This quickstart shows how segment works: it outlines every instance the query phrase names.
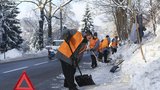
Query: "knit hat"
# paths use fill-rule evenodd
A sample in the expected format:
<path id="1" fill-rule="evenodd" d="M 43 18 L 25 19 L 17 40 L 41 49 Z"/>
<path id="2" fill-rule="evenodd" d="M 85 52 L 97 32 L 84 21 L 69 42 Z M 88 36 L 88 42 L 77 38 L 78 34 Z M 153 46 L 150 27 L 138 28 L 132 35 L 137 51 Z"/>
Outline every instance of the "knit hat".
<path id="1" fill-rule="evenodd" d="M 94 36 L 97 36 L 97 32 L 96 33 L 95 31 Z"/>

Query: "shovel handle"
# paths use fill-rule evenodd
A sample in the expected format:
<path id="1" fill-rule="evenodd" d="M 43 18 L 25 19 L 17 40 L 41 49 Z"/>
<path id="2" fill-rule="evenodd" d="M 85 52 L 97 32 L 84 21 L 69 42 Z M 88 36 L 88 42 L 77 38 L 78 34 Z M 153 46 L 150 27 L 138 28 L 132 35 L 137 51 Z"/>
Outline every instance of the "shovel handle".
<path id="1" fill-rule="evenodd" d="M 123 60 L 116 65 L 116 66 L 120 65 L 124 60 Z"/>
<path id="2" fill-rule="evenodd" d="M 75 60 L 76 64 L 81 76 L 82 76 L 82 73 L 79 67 L 78 62 L 76 57 Z M 67 43 L 70 49 L 72 54 L 73 54 L 73 52 L 69 43 Z M 73 57 L 74 57 L 74 56 L 73 55 Z M 73 61 L 73 60 L 72 59 L 72 61 Z"/>
<path id="3" fill-rule="evenodd" d="M 95 51 L 91 51 L 94 56 L 95 56 L 95 57 L 97 61 L 97 57 L 94 52 Z"/>

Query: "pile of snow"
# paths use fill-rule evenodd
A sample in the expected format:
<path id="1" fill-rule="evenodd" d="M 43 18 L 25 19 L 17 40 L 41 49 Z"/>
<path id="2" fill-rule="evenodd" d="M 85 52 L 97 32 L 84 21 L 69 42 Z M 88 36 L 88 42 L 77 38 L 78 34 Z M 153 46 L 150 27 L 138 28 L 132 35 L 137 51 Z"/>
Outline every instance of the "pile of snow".
<path id="1" fill-rule="evenodd" d="M 129 73 L 131 77 L 131 87 L 137 90 L 158 90 L 160 89 L 159 85 L 160 87 L 160 76 L 159 78 L 160 74 L 160 40 L 159 42 L 160 34 L 160 25 L 159 28 L 157 30 L 157 37 L 155 38 L 150 42 L 145 43 L 145 45 L 143 45 L 144 53 L 145 57 L 147 61 L 147 63 L 144 63 L 144 62 L 141 55 L 140 50 L 136 52 L 137 53 L 133 56 L 132 57 L 129 61 L 124 63 L 123 68 L 124 66 L 123 70 L 125 73 Z"/>
<path id="2" fill-rule="evenodd" d="M 48 54 L 48 50 L 46 49 L 40 50 L 38 51 L 33 49 L 33 50 L 27 52 L 24 54 L 32 54 L 45 55 L 46 54 L 47 55 Z"/>
<path id="3" fill-rule="evenodd" d="M 160 34 L 160 28 L 158 28 L 157 33 L 158 36 L 154 38 L 151 37 L 150 40 L 146 40 L 146 42 L 144 42 L 143 49 L 144 53 L 147 63 L 145 63 L 142 57 L 140 49 L 137 49 L 134 53 L 130 50 L 136 45 L 133 45 L 128 49 L 123 48 L 123 50 L 126 52 L 123 52 L 123 55 L 126 61 L 123 64 L 122 69 L 122 73 L 130 76 L 130 87 L 134 89 L 135 90 L 159 90 L 160 88 L 160 69 L 160 40 L 159 42 Z M 132 53 L 134 54 L 131 54 Z"/>
<path id="4" fill-rule="evenodd" d="M 48 50 L 46 49 L 44 49 L 40 51 L 33 50 L 25 53 L 16 49 L 13 49 L 8 51 L 4 53 L 1 53 L 0 56 L 0 60 L 7 61 L 18 60 L 22 60 L 28 58 L 42 57 L 44 57 L 48 55 Z M 5 55 L 5 60 L 4 58 Z"/>
<path id="5" fill-rule="evenodd" d="M 5 54 L 6 59 L 7 59 L 19 57 L 23 56 L 22 55 L 22 51 L 20 51 L 16 49 L 14 49 L 7 51 Z M 4 53 L 3 53 L 1 54 L 0 55 L 0 60 L 4 60 Z"/>

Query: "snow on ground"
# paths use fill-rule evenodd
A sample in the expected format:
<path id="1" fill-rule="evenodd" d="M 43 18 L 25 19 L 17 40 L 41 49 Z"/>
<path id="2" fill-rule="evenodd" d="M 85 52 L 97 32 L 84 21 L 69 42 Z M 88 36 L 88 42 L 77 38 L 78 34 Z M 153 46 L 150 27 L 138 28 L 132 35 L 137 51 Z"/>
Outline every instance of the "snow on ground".
<path id="1" fill-rule="evenodd" d="M 10 50 L 5 53 L 6 59 L 19 57 L 22 56 L 22 52 L 16 49 L 11 49 L 13 50 Z M 4 57 L 4 53 L 2 54 L 0 54 L 0 60 L 5 60 Z"/>
<path id="2" fill-rule="evenodd" d="M 122 65 L 120 71 L 119 71 L 115 73 L 110 73 L 109 71 L 112 66 L 113 65 L 107 65 L 103 63 L 98 63 L 99 67 L 95 69 L 91 70 L 86 70 L 85 69 L 86 73 L 91 74 L 96 84 L 95 86 L 90 86 L 82 87 L 82 90 L 160 90 L 160 46 L 160 39 L 159 41 L 160 35 L 160 26 L 159 26 L 157 31 L 157 35 L 156 37 L 150 32 L 152 31 L 146 31 L 145 34 L 146 35 L 142 42 L 142 47 L 147 63 L 143 60 L 141 52 L 138 44 L 127 43 L 124 45 L 118 48 L 118 52 L 115 54 L 111 56 L 113 60 L 117 60 L 116 59 L 121 57 L 125 60 Z"/>
<path id="3" fill-rule="evenodd" d="M 40 51 L 30 51 L 25 53 L 16 49 L 11 49 L 13 50 L 9 50 L 5 53 L 5 57 L 6 57 L 4 60 L 4 53 L 1 53 L 0 56 L 0 61 L 8 61 L 6 62 L 10 61 L 21 60 L 29 58 L 33 58 L 47 56 L 48 54 L 48 53 L 47 49 L 44 49 Z"/>
<path id="4" fill-rule="evenodd" d="M 146 42 L 143 46 L 144 54 L 146 58 L 147 62 L 146 64 L 144 61 L 141 55 L 140 50 L 137 50 L 134 55 L 134 56 L 131 57 L 130 60 L 126 61 L 123 65 L 123 67 L 122 71 L 125 73 L 126 73 L 130 74 L 131 80 L 131 84 L 130 82 L 131 87 L 135 89 L 136 90 L 160 90 L 160 59 L 160 40 L 159 42 L 160 34 L 160 26 L 157 31 L 157 34 L 158 36 L 154 38 L 151 38 L 151 41 Z"/>
<path id="5" fill-rule="evenodd" d="M 117 88 L 119 88 L 119 90 L 128 90 L 129 89 L 128 85 L 128 81 L 126 76 L 124 80 L 124 77 L 122 80 L 121 76 L 122 78 L 122 74 L 121 71 L 115 73 L 111 73 L 109 72 L 112 66 L 113 65 L 108 65 L 104 63 L 98 63 L 98 67 L 94 69 L 90 70 L 86 70 L 86 72 L 82 71 L 87 74 L 91 74 L 93 79 L 96 84 L 97 85 L 93 86 L 80 87 L 80 90 L 118 90 Z"/>
<path id="6" fill-rule="evenodd" d="M 40 51 L 34 50 L 24 53 L 27 54 L 31 54 L 35 55 L 35 54 L 39 56 L 43 55 L 41 56 L 48 55 L 48 50 L 46 49 L 44 49 Z"/>

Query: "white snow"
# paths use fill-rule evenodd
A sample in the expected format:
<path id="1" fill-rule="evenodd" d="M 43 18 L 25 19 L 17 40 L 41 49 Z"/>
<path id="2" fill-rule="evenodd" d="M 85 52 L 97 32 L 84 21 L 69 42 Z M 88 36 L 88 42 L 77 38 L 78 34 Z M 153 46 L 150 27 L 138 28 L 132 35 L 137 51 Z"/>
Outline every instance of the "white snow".
<path id="1" fill-rule="evenodd" d="M 19 57 L 22 56 L 22 52 L 17 50 L 18 49 L 13 49 L 11 50 L 10 50 L 5 53 L 6 59 Z M 2 54 L 0 54 L 0 60 L 5 60 L 4 57 L 4 53 Z"/>
<path id="2" fill-rule="evenodd" d="M 4 53 L 6 54 L 2 53 L 0 55 L 0 61 L 5 62 L 7 62 L 19 60 L 24 60 L 28 58 L 29 58 L 44 57 L 48 55 L 48 53 L 47 49 L 44 49 L 40 51 L 35 51 L 37 50 L 26 52 L 25 53 L 16 49 L 11 49 L 13 50 L 9 50 L 6 52 Z M 5 54 L 5 59 L 4 57 Z"/>

